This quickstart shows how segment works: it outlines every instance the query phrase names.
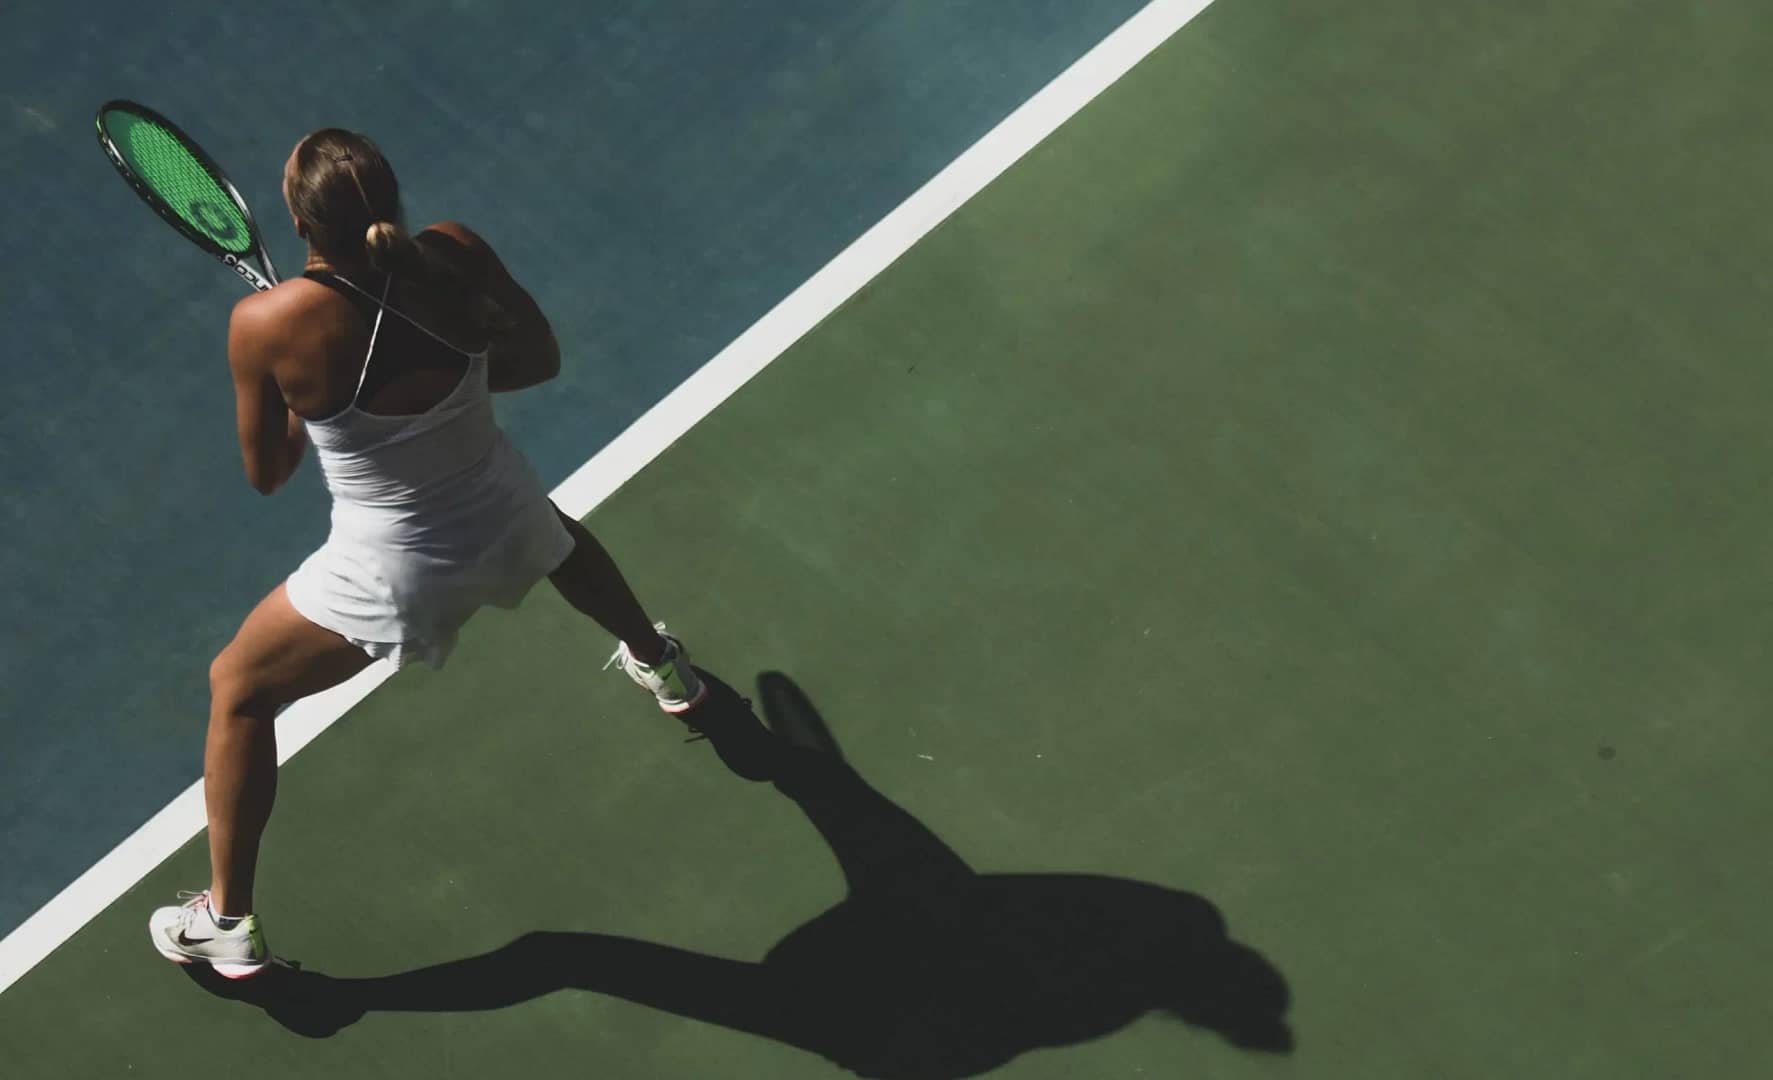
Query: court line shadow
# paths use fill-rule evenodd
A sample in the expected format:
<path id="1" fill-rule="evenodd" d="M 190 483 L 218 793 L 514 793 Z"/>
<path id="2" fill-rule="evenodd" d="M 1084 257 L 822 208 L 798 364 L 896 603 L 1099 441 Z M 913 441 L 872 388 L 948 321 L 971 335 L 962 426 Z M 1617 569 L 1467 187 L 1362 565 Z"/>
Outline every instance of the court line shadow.
<path id="1" fill-rule="evenodd" d="M 1253 1051 L 1289 1052 L 1294 1044 L 1285 1017 L 1290 995 L 1282 975 L 1256 951 L 1230 939 L 1218 909 L 1199 896 L 1129 879 L 1073 874 L 977 874 L 915 818 L 870 787 L 845 760 L 813 706 L 787 677 L 768 672 L 758 679 L 763 708 L 776 744 L 776 786 L 806 813 L 839 861 L 849 891 L 840 903 L 791 932 L 756 963 L 714 957 L 651 942 L 594 933 L 532 931 L 489 953 L 383 977 L 342 979 L 290 966 L 246 982 L 230 983 L 195 965 L 188 972 L 212 992 L 253 1003 L 295 1033 L 323 1038 L 375 1011 L 469 1011 L 502 1008 L 568 988 L 604 994 L 804 1048 L 864 1077 L 929 1080 L 975 1076 L 1030 1050 L 1104 1037 L 1148 1013 L 1167 1015 Z M 723 707 L 750 707 L 735 694 Z"/>

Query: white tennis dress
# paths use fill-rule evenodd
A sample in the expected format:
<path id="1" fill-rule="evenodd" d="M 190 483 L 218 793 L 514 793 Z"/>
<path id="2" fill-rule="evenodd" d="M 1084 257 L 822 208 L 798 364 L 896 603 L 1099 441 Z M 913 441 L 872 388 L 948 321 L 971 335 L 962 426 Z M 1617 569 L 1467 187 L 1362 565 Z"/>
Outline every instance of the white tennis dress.
<path id="1" fill-rule="evenodd" d="M 353 401 L 334 417 L 304 422 L 332 501 L 330 537 L 287 580 L 288 599 L 303 617 L 343 636 L 372 656 L 400 666 L 419 659 L 441 668 L 469 615 L 486 604 L 514 608 L 536 582 L 558 568 L 575 547 L 532 466 L 505 438 L 494 419 L 485 352 L 465 353 L 384 302 L 343 278 L 335 278 L 378 305 L 368 353 Z M 356 407 L 385 314 L 394 315 L 467 359 L 467 368 L 455 390 L 433 407 L 415 416 L 380 416 Z"/>

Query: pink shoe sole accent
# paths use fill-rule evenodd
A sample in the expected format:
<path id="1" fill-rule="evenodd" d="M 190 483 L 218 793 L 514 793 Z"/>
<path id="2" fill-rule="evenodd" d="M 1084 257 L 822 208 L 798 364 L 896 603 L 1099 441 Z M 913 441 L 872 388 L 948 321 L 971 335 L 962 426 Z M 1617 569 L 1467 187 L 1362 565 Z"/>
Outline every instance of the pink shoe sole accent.
<path id="1" fill-rule="evenodd" d="M 251 967 L 244 967 L 237 965 L 230 965 L 230 970 L 226 970 L 210 962 L 211 969 L 223 977 L 236 981 L 252 978 L 262 973 L 272 965 L 268 958 L 265 963 Z M 202 962 L 199 958 L 189 957 L 168 952 L 161 952 L 162 956 L 175 963 L 185 965 Z"/>
<path id="2" fill-rule="evenodd" d="M 706 698 L 708 691 L 707 685 L 703 683 L 695 697 L 681 705 L 673 706 L 659 705 L 663 712 L 675 715 L 686 712 L 696 707 Z"/>

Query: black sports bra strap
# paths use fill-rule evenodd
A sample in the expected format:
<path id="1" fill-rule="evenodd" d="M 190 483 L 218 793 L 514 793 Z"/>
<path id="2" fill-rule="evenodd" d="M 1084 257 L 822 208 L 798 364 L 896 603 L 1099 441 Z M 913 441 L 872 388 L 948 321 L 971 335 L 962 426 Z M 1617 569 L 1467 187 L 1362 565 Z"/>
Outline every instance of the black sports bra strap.
<path id="1" fill-rule="evenodd" d="M 376 323 L 379 327 L 381 312 L 391 313 L 425 334 L 443 346 L 467 358 L 474 358 L 483 354 L 484 350 L 472 352 L 464 349 L 445 339 L 403 312 L 386 303 L 386 294 L 392 279 L 390 275 L 382 297 L 378 298 L 341 275 L 334 273 L 331 277 L 377 305 L 378 310 Z"/>

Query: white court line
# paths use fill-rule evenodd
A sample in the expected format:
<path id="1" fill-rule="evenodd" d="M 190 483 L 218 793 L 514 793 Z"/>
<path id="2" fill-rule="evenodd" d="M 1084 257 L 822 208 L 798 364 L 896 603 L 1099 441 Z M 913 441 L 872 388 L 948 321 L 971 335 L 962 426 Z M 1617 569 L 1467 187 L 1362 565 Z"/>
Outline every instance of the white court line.
<path id="1" fill-rule="evenodd" d="M 582 518 L 946 218 L 1207 7 L 1212 0 L 1154 0 L 1049 83 L 788 296 L 557 487 L 552 496 L 565 512 Z M 0 942 L 0 992 L 9 987 L 205 826 L 202 790 L 198 780 Z M 389 664 L 377 662 L 343 685 L 298 702 L 278 717 L 280 764 L 288 760 L 392 674 Z"/>

